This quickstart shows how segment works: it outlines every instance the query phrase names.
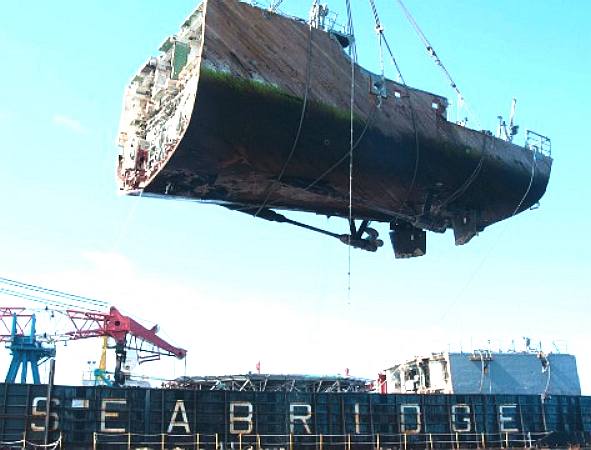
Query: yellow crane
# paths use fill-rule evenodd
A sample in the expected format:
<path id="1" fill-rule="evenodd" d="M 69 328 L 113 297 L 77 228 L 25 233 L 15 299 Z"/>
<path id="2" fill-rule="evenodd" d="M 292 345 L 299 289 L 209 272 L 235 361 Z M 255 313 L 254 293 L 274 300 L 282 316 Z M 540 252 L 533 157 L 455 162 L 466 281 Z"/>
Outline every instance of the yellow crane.
<path id="1" fill-rule="evenodd" d="M 112 386 L 112 381 L 107 373 L 106 368 L 106 361 L 108 338 L 107 336 L 103 336 L 102 341 L 101 356 L 98 367 L 95 369 L 93 373 L 95 381 L 95 384 L 100 384 L 110 386 Z"/>

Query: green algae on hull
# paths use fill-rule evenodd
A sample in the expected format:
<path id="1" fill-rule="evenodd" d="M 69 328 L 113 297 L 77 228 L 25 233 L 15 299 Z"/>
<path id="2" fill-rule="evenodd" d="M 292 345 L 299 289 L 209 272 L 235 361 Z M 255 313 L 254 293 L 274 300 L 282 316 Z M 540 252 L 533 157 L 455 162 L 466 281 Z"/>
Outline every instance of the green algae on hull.
<path id="1" fill-rule="evenodd" d="M 303 97 L 294 96 L 277 86 L 273 84 L 254 79 L 247 79 L 234 76 L 230 73 L 211 69 L 212 68 L 202 67 L 200 77 L 202 81 L 219 83 L 227 88 L 238 92 L 242 92 L 255 95 L 272 101 L 283 102 L 301 107 L 303 101 Z M 331 105 L 310 99 L 307 101 L 311 107 L 328 116 L 332 116 L 333 119 L 350 122 L 350 111 L 341 109 Z M 358 114 L 354 114 L 354 121 L 356 125 L 363 124 L 363 119 Z M 302 86 L 303 92 L 306 86 Z"/>

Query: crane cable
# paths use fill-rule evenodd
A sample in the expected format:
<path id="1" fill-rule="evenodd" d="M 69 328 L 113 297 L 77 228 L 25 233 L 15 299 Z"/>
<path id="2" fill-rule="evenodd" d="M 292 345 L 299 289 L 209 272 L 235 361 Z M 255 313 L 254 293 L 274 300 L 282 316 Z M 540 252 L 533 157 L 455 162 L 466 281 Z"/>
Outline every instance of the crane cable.
<path id="1" fill-rule="evenodd" d="M 354 133 L 354 119 L 355 85 L 355 67 L 357 59 L 357 53 L 356 49 L 354 28 L 352 15 L 351 4 L 350 0 L 346 0 L 346 4 L 348 19 L 348 31 L 351 38 L 349 49 L 351 64 L 351 80 L 350 103 L 350 137 L 349 160 L 349 197 L 348 214 L 349 224 L 351 229 L 348 240 L 348 299 L 350 304 L 351 296 L 351 255 L 352 251 L 351 244 L 351 240 L 353 236 L 353 203 L 353 151 L 355 146 Z"/>
<path id="2" fill-rule="evenodd" d="M 414 109 L 410 97 L 410 92 L 394 56 L 390 46 L 384 34 L 374 0 L 369 0 L 370 2 L 376 23 L 376 29 L 380 34 L 398 72 L 401 81 L 407 90 L 415 134 L 415 138 L 417 155 L 413 177 L 407 193 L 407 197 L 403 204 L 405 206 L 414 187 L 418 173 L 419 159 L 420 155 L 419 150 L 418 132 L 417 129 Z M 405 14 L 421 38 L 429 53 L 435 58 L 437 63 L 444 71 L 450 82 L 453 89 L 457 92 L 458 96 L 464 103 L 469 112 L 469 108 L 457 85 L 439 58 L 428 40 L 402 1 L 398 0 Z M 458 188 L 445 200 L 437 206 L 440 209 L 465 193 L 470 186 L 474 183 L 481 171 L 486 155 L 486 137 L 485 139 L 480 158 L 475 168 L 462 185 Z M 470 114 L 475 117 L 475 113 Z"/>
<path id="3" fill-rule="evenodd" d="M 487 142 L 491 140 L 491 137 L 485 134 L 483 137 L 483 148 L 482 148 L 479 160 L 475 167 L 471 173 L 462 184 L 456 189 L 444 200 L 433 208 L 437 210 L 440 210 L 463 195 L 477 179 L 481 172 L 484 164 L 487 153 Z M 494 141 L 493 146 L 494 148 Z"/>
<path id="4" fill-rule="evenodd" d="M 388 42 L 384 33 L 384 27 L 382 26 L 377 7 L 374 0 L 369 0 L 372 11 L 376 25 L 376 31 L 386 47 L 387 50 L 397 71 L 400 80 L 404 87 L 408 89 L 408 87 L 405 81 L 400 68 L 392 50 Z"/>
<path id="5" fill-rule="evenodd" d="M 89 312 L 101 312 L 97 309 L 88 307 L 81 306 L 77 304 L 68 303 L 55 300 L 48 299 L 35 295 L 17 291 L 10 289 L 0 288 L 0 295 L 4 295 L 18 298 L 32 302 L 40 303 L 44 305 L 53 307 L 61 309 L 77 309 Z"/>
<path id="6" fill-rule="evenodd" d="M 408 202 L 416 183 L 420 161 L 420 144 L 417 125 L 415 108 L 414 108 L 412 99 L 410 89 L 405 80 L 399 65 L 388 41 L 384 33 L 384 27 L 382 26 L 377 7 L 374 0 L 369 0 L 376 26 L 376 31 L 379 35 L 380 47 L 380 54 L 382 51 L 382 42 L 386 49 L 398 74 L 401 83 L 404 87 L 406 91 L 414 134 L 415 146 L 415 161 L 412 178 L 406 193 L 406 197 L 402 204 L 402 210 L 406 209 Z M 418 216 L 413 212 L 414 218 Z"/>
<path id="7" fill-rule="evenodd" d="M 398 3 L 406 17 L 425 47 L 427 51 L 434 61 L 440 68 L 449 82 L 452 89 L 456 92 L 458 99 L 458 103 L 457 107 L 458 111 L 461 105 L 465 106 L 467 112 L 475 119 L 478 128 L 480 128 L 480 122 L 476 114 L 471 109 L 465 99 L 457 84 L 448 70 L 439 57 L 439 56 L 430 42 L 402 0 L 397 0 Z"/>
<path id="8" fill-rule="evenodd" d="M 461 299 L 465 292 L 470 286 L 490 256 L 496 248 L 499 242 L 502 238 L 507 228 L 507 224 L 505 227 L 501 229 L 500 233 L 492 244 L 466 282 L 456 295 L 453 301 L 448 306 L 440 318 L 440 322 L 444 321 L 450 312 L 457 304 Z M 537 164 L 537 159 L 536 152 L 533 150 L 532 161 L 532 168 L 529 182 L 524 193 L 516 207 L 508 218 L 512 218 L 518 213 L 531 190 L 534 181 Z"/>
<path id="9" fill-rule="evenodd" d="M 267 205 L 272 194 L 274 186 L 281 181 L 294 154 L 299 142 L 307 109 L 309 93 L 310 93 L 311 77 L 312 50 L 313 42 L 313 30 L 312 21 L 309 24 L 309 34 L 307 54 L 307 63 L 305 85 L 304 95 L 301 113 L 299 122 L 295 137 L 289 154 L 282 167 L 277 179 L 271 181 L 271 182 L 267 188 L 263 203 L 258 207 L 254 217 L 257 217 Z M 317 4 L 317 0 L 313 1 Z"/>
<path id="10" fill-rule="evenodd" d="M 331 173 L 346 160 L 349 156 L 349 150 L 343 156 L 327 169 L 312 182 L 304 188 L 304 191 L 308 191 L 316 185 L 323 179 Z M 362 131 L 356 141 L 353 147 L 354 152 L 358 148 L 374 120 L 376 113 L 378 109 L 378 102 L 375 102 L 367 118 L 366 122 Z"/>
<path id="11" fill-rule="evenodd" d="M 434 60 L 435 62 L 442 70 L 450 83 L 451 86 L 462 99 L 463 96 L 454 80 L 449 72 L 441 60 L 433 47 L 419 26 L 410 12 L 406 7 L 402 0 L 397 0 L 405 15 L 419 37 L 425 46 L 428 52 Z"/>
<path id="12" fill-rule="evenodd" d="M 532 152 L 532 167 L 530 179 L 529 183 L 526 190 L 515 209 L 512 214 L 511 217 L 515 216 L 519 211 L 530 192 L 533 185 L 536 170 L 537 166 L 537 154 L 534 149 Z"/>
<path id="13" fill-rule="evenodd" d="M 34 292 L 64 299 L 71 302 L 75 302 L 75 304 L 70 303 L 66 303 L 62 300 L 54 299 L 47 299 L 39 297 L 37 301 L 46 301 L 48 305 L 51 303 L 59 305 L 61 304 L 66 306 L 81 307 L 81 305 L 89 305 L 93 307 L 99 307 L 104 308 L 108 306 L 109 302 L 71 294 L 34 285 L 20 282 L 2 277 L 0 277 L 0 285 L 6 285 L 26 291 Z M 13 293 L 20 293 L 20 292 L 9 289 L 0 288 L 0 292 L 10 295 Z M 23 292 L 22 294 L 29 296 L 31 295 Z"/>
<path id="14" fill-rule="evenodd" d="M 381 106 L 381 100 L 379 96 L 377 96 L 377 100 L 373 105 L 371 110 L 368 115 L 363 129 L 353 146 L 353 151 L 358 148 L 374 120 L 378 110 Z M 347 159 L 350 155 L 351 151 L 347 151 L 344 155 L 309 184 L 304 189 L 304 191 L 308 191 L 311 189 L 331 173 Z M 382 43 L 383 41 L 383 34 L 379 34 L 380 58 L 381 76 L 383 81 L 385 79 L 385 74 Z M 400 78 L 402 78 L 397 62 L 390 49 L 391 55 L 395 66 L 397 69 Z M 373 5 L 374 15 L 377 23 L 381 25 L 374 5 Z"/>
<path id="15" fill-rule="evenodd" d="M 270 3 L 269 7 L 269 11 L 273 12 L 277 11 L 277 10 L 284 0 L 272 0 Z"/>
<path id="16" fill-rule="evenodd" d="M 404 208 L 408 202 L 408 198 L 414 187 L 418 173 L 418 169 L 420 158 L 420 146 L 415 111 L 410 94 L 410 89 L 407 85 L 397 60 L 385 35 L 374 0 L 370 0 L 372 10 L 376 24 L 376 30 L 378 34 L 380 50 L 380 65 L 382 69 L 382 78 L 385 79 L 384 73 L 383 48 L 384 45 L 396 70 L 401 83 L 406 90 L 414 133 L 416 157 L 412 180 L 407 191 L 407 197 L 402 203 Z M 349 157 L 351 152 L 350 151 L 345 153 L 342 157 L 320 175 L 312 182 L 303 189 L 307 192 L 316 185 L 323 179 L 331 173 Z M 374 105 L 368 117 L 363 130 L 354 145 L 352 150 L 356 150 L 359 146 L 375 117 L 376 113 L 380 106 L 379 99 Z M 412 218 L 417 216 L 409 216 L 405 215 Z"/>

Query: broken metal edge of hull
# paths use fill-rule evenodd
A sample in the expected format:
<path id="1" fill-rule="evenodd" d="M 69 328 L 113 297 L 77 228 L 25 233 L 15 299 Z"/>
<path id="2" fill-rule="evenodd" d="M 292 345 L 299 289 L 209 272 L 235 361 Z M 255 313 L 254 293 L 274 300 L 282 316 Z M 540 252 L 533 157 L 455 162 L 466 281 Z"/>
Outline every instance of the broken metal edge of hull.
<path id="1" fill-rule="evenodd" d="M 224 448 L 345 449 L 361 449 L 510 448 L 567 448 L 572 445 L 584 447 L 591 445 L 591 397 L 582 396 L 496 395 L 330 393 L 266 392 L 176 389 L 114 388 L 102 386 L 54 386 L 52 390 L 48 436 L 49 443 L 61 440 L 62 448 L 70 450 L 84 449 L 195 448 L 216 450 Z M 0 384 L 0 442 L 25 440 L 32 444 L 42 444 L 45 436 L 48 385 Z"/>
<path id="2" fill-rule="evenodd" d="M 141 190 L 153 195 L 196 199 L 232 205 L 262 206 L 268 197 L 267 207 L 346 217 L 348 213 L 348 179 L 350 60 L 329 32 L 309 28 L 305 23 L 234 1 L 207 0 L 185 22 L 177 36 L 164 41 L 161 57 L 149 60 L 132 81 L 126 93 L 119 136 L 120 153 L 118 169 L 119 188 L 126 193 Z M 546 190 L 552 163 L 551 157 L 533 145 L 526 148 L 447 121 L 446 98 L 385 80 L 387 97 L 372 91 L 380 78 L 356 66 L 355 133 L 358 142 L 354 152 L 353 217 L 386 222 L 402 219 L 419 228 L 441 232 L 453 227 L 457 243 L 465 243 L 485 227 L 527 209 L 538 202 Z M 309 101 L 296 149 L 281 181 L 277 178 L 294 142 L 306 87 Z M 311 82 L 306 84 L 308 64 Z"/>

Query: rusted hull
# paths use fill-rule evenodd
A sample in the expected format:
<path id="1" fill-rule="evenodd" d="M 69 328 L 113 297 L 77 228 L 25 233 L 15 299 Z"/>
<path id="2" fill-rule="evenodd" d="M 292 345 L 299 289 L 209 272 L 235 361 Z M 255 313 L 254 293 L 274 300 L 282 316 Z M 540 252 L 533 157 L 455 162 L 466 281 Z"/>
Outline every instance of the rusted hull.
<path id="1" fill-rule="evenodd" d="M 266 206 L 278 208 L 309 211 L 330 215 L 347 216 L 349 188 L 348 121 L 313 105 L 309 107 L 297 148 L 281 181 L 276 181 L 293 143 L 302 104 L 285 97 L 263 98 L 257 93 L 241 88 L 235 90 L 219 79 L 206 77 L 202 75 L 194 118 L 183 140 L 167 165 L 146 188 L 147 192 L 249 205 L 262 205 L 269 190 L 271 194 Z M 495 157 L 495 145 L 506 144 L 486 135 L 480 135 L 480 148 L 462 146 L 459 142 L 446 142 L 427 140 L 424 135 L 419 135 L 420 151 L 414 188 L 412 182 L 416 160 L 415 140 L 412 134 L 397 138 L 386 135 L 375 126 L 370 126 L 353 154 L 353 204 L 356 216 L 389 222 L 400 214 L 404 216 L 431 215 L 431 220 L 446 219 L 449 211 L 481 210 L 486 221 L 494 222 L 512 214 L 528 188 L 532 174 L 533 154 L 514 165 L 504 164 Z M 548 181 L 548 168 L 538 161 L 532 186 L 522 206 L 522 210 L 531 206 L 543 195 Z M 476 171 L 481 159 L 485 159 L 477 177 L 462 196 L 439 211 L 438 207 Z M 422 211 L 430 194 L 432 207 L 429 211 Z M 355 128 L 359 137 L 363 130 L 363 123 L 358 121 Z M 449 188 L 439 188 L 438 183 Z"/>
<path id="2" fill-rule="evenodd" d="M 350 63 L 340 44 L 325 31 L 309 28 L 307 24 L 232 1 L 210 0 L 203 5 L 199 54 L 195 74 L 193 103 L 181 123 L 178 140 L 168 144 L 160 161 L 151 168 L 135 166 L 130 177 L 129 164 L 120 164 L 121 189 L 130 192 L 140 189 L 149 194 L 173 198 L 178 197 L 212 201 L 244 208 L 262 208 L 295 210 L 347 217 L 349 212 L 350 97 L 351 86 Z M 457 243 L 464 243 L 485 227 L 531 207 L 543 196 L 548 182 L 552 161 L 548 155 L 446 121 L 447 101 L 442 97 L 386 81 L 386 98 L 371 87 L 381 79 L 356 66 L 355 89 L 352 203 L 354 217 L 387 222 L 401 219 L 421 228 L 438 231 L 454 228 Z M 148 139 L 149 160 L 156 146 Z M 300 133 L 298 129 L 303 111 L 304 115 Z"/>

